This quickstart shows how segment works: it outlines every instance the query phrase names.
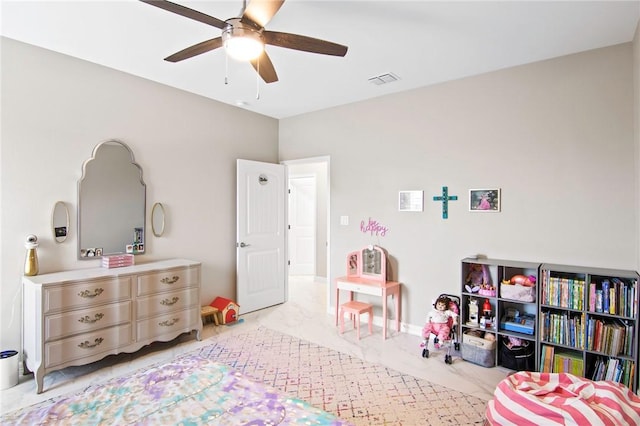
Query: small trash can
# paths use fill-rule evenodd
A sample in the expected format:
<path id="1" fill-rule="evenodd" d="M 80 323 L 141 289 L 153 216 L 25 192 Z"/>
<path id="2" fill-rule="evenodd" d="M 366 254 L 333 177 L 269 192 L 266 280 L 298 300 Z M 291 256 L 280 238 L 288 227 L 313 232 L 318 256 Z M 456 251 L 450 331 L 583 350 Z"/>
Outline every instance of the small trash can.
<path id="1" fill-rule="evenodd" d="M 18 377 L 19 373 L 18 362 L 18 352 L 14 350 L 0 351 L 0 391 L 14 386 L 18 384 Z"/>

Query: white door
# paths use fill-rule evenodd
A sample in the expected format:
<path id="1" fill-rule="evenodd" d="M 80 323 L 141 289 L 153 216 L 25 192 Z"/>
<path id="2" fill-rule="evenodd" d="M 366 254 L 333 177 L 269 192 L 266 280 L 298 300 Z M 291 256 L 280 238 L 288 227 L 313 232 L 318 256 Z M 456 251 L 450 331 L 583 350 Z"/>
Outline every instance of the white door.
<path id="1" fill-rule="evenodd" d="M 303 177 L 289 177 L 289 184 L 289 258 L 290 264 L 289 275 L 315 275 L 316 240 L 315 236 L 316 226 L 316 180 L 314 176 L 305 176 Z"/>
<path id="2" fill-rule="evenodd" d="M 240 313 L 247 313 L 282 303 L 286 300 L 285 245 L 285 198 L 286 188 L 285 169 L 284 165 L 237 159 L 237 302 L 240 306 Z"/>

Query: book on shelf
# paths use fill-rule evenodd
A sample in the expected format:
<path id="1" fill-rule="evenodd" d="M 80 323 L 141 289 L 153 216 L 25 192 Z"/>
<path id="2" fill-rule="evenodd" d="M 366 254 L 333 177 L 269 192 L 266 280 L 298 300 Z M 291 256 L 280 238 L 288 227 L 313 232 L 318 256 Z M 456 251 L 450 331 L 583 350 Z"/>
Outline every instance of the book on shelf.
<path id="1" fill-rule="evenodd" d="M 598 381 L 603 380 L 604 376 L 605 362 L 602 358 L 598 357 L 595 362 L 594 364 L 594 368 L 593 373 L 591 377 L 591 380 Z"/>
<path id="2" fill-rule="evenodd" d="M 568 312 L 558 313 L 547 311 L 541 312 L 540 329 L 540 336 L 542 340 L 557 344 L 561 344 L 574 347 L 580 349 L 584 349 L 585 345 L 585 322 L 584 313 L 579 314 L 573 313 L 573 317 Z"/>
<path id="3" fill-rule="evenodd" d="M 615 381 L 615 377 L 619 360 L 614 358 L 609 360 L 607 363 L 607 366 L 604 378 L 604 380 Z"/>
<path id="4" fill-rule="evenodd" d="M 634 325 L 626 321 L 618 319 L 605 320 L 597 318 L 590 318 L 588 326 L 587 349 L 604 353 L 611 356 L 625 355 L 626 356 L 632 356 L 633 352 Z"/>
<path id="5" fill-rule="evenodd" d="M 612 358 L 607 359 L 600 357 L 594 362 L 594 372 L 591 378 L 593 380 L 606 380 L 621 383 L 630 388 L 632 388 L 635 380 L 635 364 L 632 360 Z"/>
<path id="6" fill-rule="evenodd" d="M 560 373 L 564 372 L 579 376 L 584 376 L 584 362 L 581 355 L 576 353 L 562 352 L 558 352 L 554 354 L 553 373 Z"/>
<path id="7" fill-rule="evenodd" d="M 609 313 L 610 294 L 609 290 L 610 284 L 608 280 L 603 280 L 602 285 L 601 283 L 602 289 L 602 308 L 601 312 L 604 312 Z"/>
<path id="8" fill-rule="evenodd" d="M 540 372 L 552 373 L 553 371 L 554 347 L 550 345 L 542 345 L 541 353 L 540 368 Z"/>
<path id="9" fill-rule="evenodd" d="M 585 287 L 585 281 L 577 278 L 571 278 L 549 277 L 549 280 L 543 280 L 542 287 L 542 299 L 543 303 L 548 305 L 579 310 L 583 309 L 583 298 Z"/>
<path id="10" fill-rule="evenodd" d="M 603 280 L 599 288 L 596 283 L 590 283 L 589 288 L 588 307 L 590 312 L 603 313 L 622 316 L 630 318 L 635 318 L 638 313 L 638 301 L 637 280 L 614 278 Z"/>
<path id="11" fill-rule="evenodd" d="M 596 306 L 596 284 L 592 282 L 589 286 L 589 311 L 591 312 L 595 312 Z"/>
<path id="12" fill-rule="evenodd" d="M 617 300 L 616 293 L 616 289 L 617 288 L 613 287 L 609 289 L 609 313 L 614 315 L 617 313 L 616 304 L 616 298 Z"/>

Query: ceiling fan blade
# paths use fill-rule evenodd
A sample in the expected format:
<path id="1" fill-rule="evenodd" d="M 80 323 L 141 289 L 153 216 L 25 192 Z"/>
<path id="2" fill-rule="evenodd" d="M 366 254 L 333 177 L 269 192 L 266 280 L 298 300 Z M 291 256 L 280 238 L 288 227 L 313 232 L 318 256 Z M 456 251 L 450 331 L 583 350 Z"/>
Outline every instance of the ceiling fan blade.
<path id="1" fill-rule="evenodd" d="M 349 47 L 327 41 L 305 36 L 294 34 L 271 31 L 264 31 L 263 34 L 266 44 L 292 49 L 314 53 L 338 56 L 345 56 Z"/>
<path id="2" fill-rule="evenodd" d="M 274 67 L 266 51 L 263 51 L 261 55 L 256 59 L 250 61 L 254 69 L 258 72 L 260 76 L 266 83 L 270 83 L 278 81 L 278 78 Z"/>
<path id="3" fill-rule="evenodd" d="M 242 23 L 250 24 L 253 23 L 257 24 L 261 27 L 264 28 L 281 7 L 285 0 L 251 0 L 244 11 L 241 20 Z"/>
<path id="4" fill-rule="evenodd" d="M 186 7 L 166 0 L 139 0 L 143 2 L 182 16 L 207 24 L 223 30 L 228 24 L 224 21 L 220 20 L 216 18 Z"/>
<path id="5" fill-rule="evenodd" d="M 207 52 L 221 47 L 223 43 L 221 37 L 218 37 L 205 41 L 189 47 L 178 52 L 165 58 L 165 61 L 174 62 L 178 62 Z"/>

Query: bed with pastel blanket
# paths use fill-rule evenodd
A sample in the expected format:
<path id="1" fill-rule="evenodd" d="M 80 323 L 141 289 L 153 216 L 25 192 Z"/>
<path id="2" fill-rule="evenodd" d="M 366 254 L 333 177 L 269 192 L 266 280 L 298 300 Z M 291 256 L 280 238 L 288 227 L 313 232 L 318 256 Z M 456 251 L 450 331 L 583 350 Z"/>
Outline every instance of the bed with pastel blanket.
<path id="1" fill-rule="evenodd" d="M 565 373 L 541 373 L 524 371 L 510 375 L 499 383 L 494 393 L 494 398 L 487 404 L 485 424 L 494 426 L 503 425 L 599 425 L 636 426 L 640 425 L 640 398 L 622 384 L 609 381 L 595 381 Z"/>
<path id="2" fill-rule="evenodd" d="M 312 406 L 305 402 L 282 393 L 262 383 L 257 382 L 228 366 L 197 355 L 186 355 L 165 364 L 152 367 L 124 377 L 112 379 L 102 384 L 89 386 L 84 392 L 6 414 L 0 418 L 1 424 L 68 424 L 72 425 L 123 424 L 201 425 L 207 424 L 242 425 L 348 425 L 333 415 Z"/>

